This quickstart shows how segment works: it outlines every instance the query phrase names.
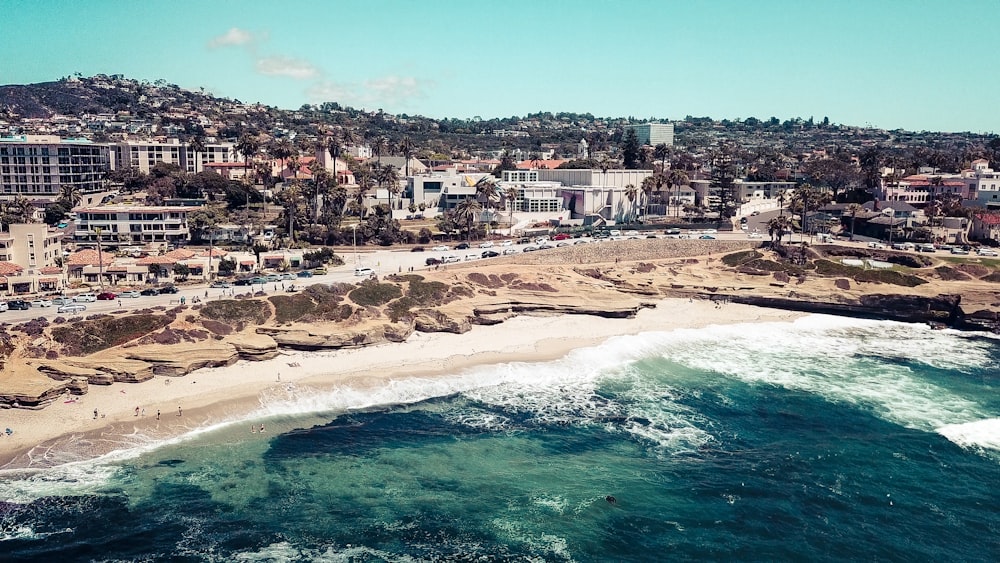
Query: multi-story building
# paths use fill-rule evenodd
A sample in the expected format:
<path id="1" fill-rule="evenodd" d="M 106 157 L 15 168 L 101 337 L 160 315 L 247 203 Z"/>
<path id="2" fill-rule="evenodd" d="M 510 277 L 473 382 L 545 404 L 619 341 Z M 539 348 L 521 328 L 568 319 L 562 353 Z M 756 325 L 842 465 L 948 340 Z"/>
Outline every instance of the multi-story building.
<path id="1" fill-rule="evenodd" d="M 186 172 L 195 173 L 204 171 L 208 163 L 230 163 L 239 161 L 233 143 L 218 143 L 205 145 L 203 151 L 198 151 L 188 143 L 183 143 L 176 139 L 169 139 L 164 141 L 126 140 L 111 146 L 115 169 L 133 167 L 147 174 L 159 162 L 176 165 Z"/>
<path id="2" fill-rule="evenodd" d="M 484 173 L 476 173 L 460 174 L 453 168 L 444 173 L 436 173 L 414 176 L 407 178 L 407 185 L 404 197 L 410 198 L 415 205 L 423 204 L 431 208 L 437 208 L 443 211 L 454 207 L 467 197 L 476 197 L 476 183 L 482 178 L 490 174 Z"/>
<path id="3" fill-rule="evenodd" d="M 163 245 L 188 241 L 190 234 L 187 215 L 201 207 L 110 205 L 106 206 L 74 208 L 77 215 L 75 226 L 74 239 L 78 246 L 96 246 L 99 239 L 105 245 L 118 246 L 156 244 Z"/>
<path id="4" fill-rule="evenodd" d="M 545 181 L 538 181 L 538 170 L 504 170 L 502 174 L 501 180 L 497 185 L 503 201 L 501 205 L 510 211 L 512 205 L 507 199 L 508 192 L 512 187 L 516 196 L 513 203 L 513 210 L 526 213 L 556 213 L 563 210 L 563 202 L 560 192 L 562 186 L 559 182 Z"/>
<path id="5" fill-rule="evenodd" d="M 646 123 L 644 124 L 627 125 L 626 127 L 634 130 L 640 143 L 644 145 L 656 146 L 660 144 L 664 144 L 671 147 L 674 143 L 674 125 L 667 123 Z"/>
<path id="6" fill-rule="evenodd" d="M 42 223 L 10 224 L 8 232 L 0 233 L 0 286 L 0 292 L 14 295 L 38 292 L 55 291 L 62 287 L 64 278 L 59 262 L 62 258 L 61 231 L 53 229 Z"/>
<path id="7" fill-rule="evenodd" d="M 539 169 L 537 179 L 541 181 L 547 181 L 558 182 L 565 186 L 580 186 L 624 188 L 629 185 L 641 186 L 644 179 L 653 175 L 653 170 L 634 170 L 610 169 L 605 171 L 593 169 Z"/>
<path id="8" fill-rule="evenodd" d="M 96 144 L 86 139 L 63 139 L 53 135 L 22 135 L 11 137 L 0 137 L 0 198 L 11 198 L 19 195 L 33 200 L 56 200 L 65 186 L 70 186 L 82 193 L 96 192 L 102 189 L 105 177 L 111 166 L 108 146 Z"/>

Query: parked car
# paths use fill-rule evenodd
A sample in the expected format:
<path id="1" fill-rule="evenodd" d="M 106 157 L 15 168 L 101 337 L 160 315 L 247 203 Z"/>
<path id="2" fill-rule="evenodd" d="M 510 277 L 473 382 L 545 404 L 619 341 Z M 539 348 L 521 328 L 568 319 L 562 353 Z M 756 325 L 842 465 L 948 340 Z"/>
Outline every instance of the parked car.
<path id="1" fill-rule="evenodd" d="M 554 235 L 551 240 L 555 241 L 559 241 L 568 239 L 572 238 L 570 234 L 564 233 L 560 233 L 555 235 Z"/>
<path id="2" fill-rule="evenodd" d="M 932 253 L 936 252 L 936 248 L 933 244 L 925 243 L 918 246 L 917 250 L 921 252 Z"/>
<path id="3" fill-rule="evenodd" d="M 523 248 L 523 252 L 531 252 L 536 251 L 539 249 L 537 247 L 533 246 L 527 246 Z"/>
<path id="4" fill-rule="evenodd" d="M 996 257 L 999 255 L 997 251 L 990 248 L 982 247 L 978 249 L 977 254 L 981 256 L 985 256 Z"/>
<path id="5" fill-rule="evenodd" d="M 357 267 L 354 271 L 354 276 L 370 276 L 375 274 L 372 268 L 366 267 Z"/>
<path id="6" fill-rule="evenodd" d="M 482 258 L 490 258 L 500 256 L 500 253 L 499 253 L 495 251 L 487 250 L 488 251 L 484 251 L 481 255 Z"/>
<path id="7" fill-rule="evenodd" d="M 236 286 L 248 286 L 252 285 L 253 282 L 253 278 L 241 278 L 236 280 L 232 283 Z"/>
<path id="8" fill-rule="evenodd" d="M 442 261 L 442 260 L 432 257 L 430 257 L 425 260 L 425 265 L 430 266 L 437 265 L 443 262 Z"/>
<path id="9" fill-rule="evenodd" d="M 575 245 L 588 244 L 588 241 L 583 239 L 579 239 L 581 240 L 575 240 L 573 244 Z"/>
<path id="10" fill-rule="evenodd" d="M 159 295 L 159 290 L 155 288 L 145 288 L 139 293 L 143 296 L 154 296 Z"/>
<path id="11" fill-rule="evenodd" d="M 57 313 L 78 313 L 86 310 L 88 306 L 78 303 L 72 303 L 61 306 L 57 309 Z"/>
<path id="12" fill-rule="evenodd" d="M 125 291 L 118 294 L 118 298 L 138 298 L 142 295 L 139 291 L 133 290 L 128 290 L 130 291 Z"/>
<path id="13" fill-rule="evenodd" d="M 319 267 L 312 270 L 313 275 L 323 275 L 327 274 L 327 269 L 323 267 Z"/>
<path id="14" fill-rule="evenodd" d="M 295 280 L 296 276 L 294 274 L 290 273 L 285 273 L 281 274 L 280 279 L 284 281 L 289 280 Z"/>
<path id="15" fill-rule="evenodd" d="M 96 300 L 112 300 L 116 299 L 117 295 L 112 292 L 102 292 L 96 295 Z"/>
<path id="16" fill-rule="evenodd" d="M 251 285 L 262 285 L 267 283 L 268 281 L 267 277 L 262 276 L 258 276 L 251 279 Z"/>
<path id="17" fill-rule="evenodd" d="M 445 263 L 452 263 L 459 262 L 460 260 L 458 256 L 452 255 L 447 255 L 442 258 L 442 262 Z"/>
<path id="18" fill-rule="evenodd" d="M 232 287 L 231 283 L 224 281 L 217 280 L 210 283 L 209 288 L 228 288 Z"/>
<path id="19" fill-rule="evenodd" d="M 748 238 L 755 239 L 763 238 L 763 234 L 759 232 L 752 232 L 748 234 Z"/>
<path id="20" fill-rule="evenodd" d="M 9 308 L 6 302 L 0 302 L 0 312 L 3 312 L 8 310 Z"/>
<path id="21" fill-rule="evenodd" d="M 541 244 L 538 246 L 538 250 L 550 249 L 554 248 L 554 246 L 549 244 Z"/>
<path id="22" fill-rule="evenodd" d="M 83 293 L 85 294 L 80 294 L 73 297 L 73 301 L 77 303 L 86 302 L 97 302 L 97 295 L 93 293 Z"/>
<path id="23" fill-rule="evenodd" d="M 56 297 L 51 300 L 54 306 L 59 306 L 64 305 L 72 303 L 72 299 L 67 297 Z"/>
<path id="24" fill-rule="evenodd" d="M 170 285 L 171 286 L 165 286 L 161 288 L 159 288 L 159 293 L 162 294 L 176 294 L 180 291 L 174 286 Z"/>
<path id="25" fill-rule="evenodd" d="M 530 240 L 532 239 L 525 237 L 518 239 L 517 244 L 528 244 L 532 241 Z"/>
<path id="26" fill-rule="evenodd" d="M 950 252 L 954 255 L 968 255 L 969 251 L 963 248 L 959 247 L 953 247 Z"/>
<path id="27" fill-rule="evenodd" d="M 268 282 L 277 282 L 282 281 L 282 276 L 279 274 L 269 274 L 265 276 L 265 281 Z"/>
<path id="28" fill-rule="evenodd" d="M 445 252 L 451 250 L 449 249 L 451 248 L 446 245 L 439 245 L 432 248 L 433 251 L 443 251 Z"/>
<path id="29" fill-rule="evenodd" d="M 456 245 L 455 249 L 458 250 L 462 250 L 469 249 L 470 245 L 467 243 L 465 243 L 464 242 L 457 245 Z"/>
<path id="30" fill-rule="evenodd" d="M 30 303 L 32 307 L 39 307 L 41 308 L 52 307 L 53 304 L 51 300 L 40 298 L 38 299 L 33 299 Z"/>
<path id="31" fill-rule="evenodd" d="M 562 242 L 559 242 L 554 246 L 559 247 L 566 247 L 571 245 L 571 243 L 564 241 L 560 241 Z"/>
<path id="32" fill-rule="evenodd" d="M 470 261 L 475 260 L 480 258 L 480 256 L 476 254 L 466 254 L 464 258 L 465 261 Z"/>
<path id="33" fill-rule="evenodd" d="M 886 248 L 884 244 L 883 243 L 875 242 L 869 242 L 867 247 L 874 249 L 884 249 Z"/>
<path id="34" fill-rule="evenodd" d="M 487 241 L 480 244 L 479 243 L 479 248 L 484 249 L 486 249 L 494 247 L 494 243 L 491 241 Z"/>
<path id="35" fill-rule="evenodd" d="M 706 240 L 714 240 L 717 238 L 713 236 L 708 234 L 704 234 L 704 235 L 699 236 L 699 239 Z"/>
<path id="36" fill-rule="evenodd" d="M 314 275 L 311 271 L 307 270 L 302 270 L 295 275 L 299 278 L 309 278 L 314 276 Z"/>
<path id="37" fill-rule="evenodd" d="M 422 246 L 415 246 L 411 248 L 411 252 L 424 252 L 425 250 L 426 249 Z"/>
<path id="38" fill-rule="evenodd" d="M 509 247 L 513 245 L 513 241 L 511 240 L 505 240 L 500 243 L 500 246 L 507 247 Z"/>
<path id="39" fill-rule="evenodd" d="M 508 248 L 503 250 L 502 254 L 505 255 L 509 255 L 516 254 L 517 250 L 512 248 Z"/>
<path id="40" fill-rule="evenodd" d="M 7 302 L 9 310 L 27 310 L 32 306 L 29 302 L 22 300 L 11 300 Z"/>

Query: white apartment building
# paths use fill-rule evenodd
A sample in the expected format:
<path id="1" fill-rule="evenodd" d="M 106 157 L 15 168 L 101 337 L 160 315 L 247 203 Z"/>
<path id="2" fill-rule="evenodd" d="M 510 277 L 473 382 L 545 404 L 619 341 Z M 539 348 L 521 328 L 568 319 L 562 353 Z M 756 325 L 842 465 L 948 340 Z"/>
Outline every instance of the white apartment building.
<path id="1" fill-rule="evenodd" d="M 205 151 L 196 151 L 190 144 L 181 142 L 177 139 L 168 139 L 164 141 L 134 140 L 126 140 L 111 146 L 115 169 L 136 168 L 147 174 L 159 162 L 177 165 L 187 173 L 197 173 L 206 170 L 205 165 L 211 163 L 230 163 L 239 162 L 239 156 L 235 150 L 234 144 L 226 142 L 205 145 Z"/>
<path id="2" fill-rule="evenodd" d="M 646 124 L 627 125 L 626 127 L 635 131 L 640 144 L 654 146 L 661 144 L 669 146 L 673 146 L 674 142 L 674 125 L 667 123 L 644 123 Z"/>
<path id="3" fill-rule="evenodd" d="M 436 208 L 442 211 L 453 208 L 467 197 L 476 197 L 476 183 L 482 178 L 491 174 L 485 173 L 474 173 L 460 174 L 453 168 L 445 172 L 414 176 L 407 178 L 407 185 L 404 197 L 408 198 L 416 205 L 424 204 L 430 208 Z"/>
<path id="4" fill-rule="evenodd" d="M 73 240 L 80 246 L 96 246 L 98 239 L 103 245 L 120 246 L 185 242 L 189 239 L 188 214 L 201 208 L 188 206 L 156 206 L 111 205 L 95 207 L 80 207 L 73 210 L 77 215 Z"/>
<path id="5" fill-rule="evenodd" d="M 0 294 L 14 295 L 57 290 L 64 285 L 64 278 L 61 267 L 57 265 L 57 260 L 62 258 L 61 232 L 40 223 L 9 225 L 9 232 L 0 232 Z"/>
<path id="6" fill-rule="evenodd" d="M 980 206 L 988 208 L 1000 208 L 1000 172 L 995 171 L 989 167 L 989 162 L 984 159 L 978 159 L 972 163 L 972 172 L 969 179 L 970 183 L 970 198 L 974 198 Z M 974 181 L 975 187 L 971 187 Z"/>
<path id="7" fill-rule="evenodd" d="M 562 185 L 558 182 L 538 181 L 538 170 L 506 170 L 502 172 L 501 180 L 497 185 L 503 200 L 501 204 L 504 209 L 511 210 L 510 203 L 507 199 L 507 193 L 512 187 L 516 193 L 513 205 L 514 211 L 530 213 L 556 213 L 563 210 L 563 202 L 560 192 Z"/>
<path id="8" fill-rule="evenodd" d="M 102 190 L 105 177 L 111 166 L 108 146 L 96 144 L 86 139 L 65 139 L 52 135 L 21 135 L 10 137 L 0 137 L 0 198 L 12 198 L 20 195 L 30 199 L 47 200 L 51 201 L 57 199 L 64 186 L 72 186 L 85 194 Z"/>
<path id="9" fill-rule="evenodd" d="M 594 169 L 539 169 L 537 179 L 541 181 L 558 182 L 565 186 L 582 186 L 616 188 L 624 188 L 629 185 L 640 186 L 644 179 L 653 175 L 653 170 L 634 170 L 612 169 L 605 171 Z"/>

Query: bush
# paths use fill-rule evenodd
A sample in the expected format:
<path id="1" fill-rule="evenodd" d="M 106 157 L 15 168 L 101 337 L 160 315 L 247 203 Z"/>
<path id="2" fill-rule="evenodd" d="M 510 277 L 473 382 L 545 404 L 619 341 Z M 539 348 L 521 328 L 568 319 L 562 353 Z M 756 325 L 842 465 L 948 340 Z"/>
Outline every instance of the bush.
<path id="1" fill-rule="evenodd" d="M 248 323 L 258 325 L 262 324 L 270 318 L 271 312 L 266 302 L 252 299 L 236 300 L 217 300 L 208 302 L 199 312 L 202 317 L 235 326 Z"/>
<path id="2" fill-rule="evenodd" d="M 736 267 L 742 265 L 747 262 L 764 257 L 762 254 L 754 250 L 746 250 L 725 255 L 720 259 L 724 264 L 731 267 Z"/>
<path id="3" fill-rule="evenodd" d="M 382 283 L 372 280 L 366 280 L 348 294 L 348 297 L 355 303 L 362 306 L 372 306 L 376 307 L 384 305 L 393 300 L 401 297 L 403 293 L 398 285 L 386 283 Z"/>
<path id="4" fill-rule="evenodd" d="M 167 326 L 170 321 L 164 315 L 143 315 L 135 314 L 124 317 L 110 317 L 97 320 L 88 320 L 53 328 L 51 333 L 54 341 L 62 345 L 65 355 L 88 355 L 141 337 Z"/>
<path id="5" fill-rule="evenodd" d="M 275 308 L 275 322 L 280 323 L 293 322 L 314 311 L 316 304 L 307 294 L 302 293 L 291 295 L 279 295 L 270 297 L 269 300 Z"/>

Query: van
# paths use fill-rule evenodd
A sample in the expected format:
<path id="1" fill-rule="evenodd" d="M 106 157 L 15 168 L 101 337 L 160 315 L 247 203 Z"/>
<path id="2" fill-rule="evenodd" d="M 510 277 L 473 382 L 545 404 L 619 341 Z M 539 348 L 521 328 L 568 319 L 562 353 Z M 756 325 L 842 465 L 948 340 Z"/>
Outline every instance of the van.
<path id="1" fill-rule="evenodd" d="M 87 309 L 86 305 L 81 304 L 77 303 L 73 303 L 69 304 L 63 305 L 57 309 L 57 313 L 77 313 L 85 311 Z"/>
<path id="2" fill-rule="evenodd" d="M 373 269 L 366 267 L 357 267 L 354 271 L 354 276 L 370 276 L 374 275 Z"/>
<path id="3" fill-rule="evenodd" d="M 92 293 L 83 293 L 85 294 L 80 294 L 73 297 L 73 301 L 77 303 L 84 302 L 97 302 L 97 295 Z"/>

